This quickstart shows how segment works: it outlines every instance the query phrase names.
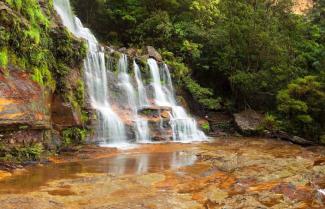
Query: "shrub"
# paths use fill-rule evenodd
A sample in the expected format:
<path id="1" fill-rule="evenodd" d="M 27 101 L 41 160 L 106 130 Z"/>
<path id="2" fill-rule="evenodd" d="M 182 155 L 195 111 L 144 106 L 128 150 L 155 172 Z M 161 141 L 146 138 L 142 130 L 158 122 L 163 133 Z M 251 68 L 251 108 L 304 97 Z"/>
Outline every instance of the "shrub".
<path id="1" fill-rule="evenodd" d="M 280 91 L 277 96 L 278 105 L 278 109 L 281 114 L 284 124 L 286 129 L 292 133 L 314 140 L 319 140 L 321 135 L 324 130 L 325 124 L 325 88 L 324 84 L 318 77 L 314 76 L 305 76 L 307 77 L 300 78 L 290 83 L 286 89 Z"/>
<path id="2" fill-rule="evenodd" d="M 62 133 L 63 142 L 63 146 L 67 147 L 72 145 L 76 145 L 83 144 L 86 142 L 87 133 L 88 133 L 86 129 L 80 128 L 68 128 L 70 129 L 65 129 Z"/>
<path id="3" fill-rule="evenodd" d="M 273 131 L 271 132 L 275 131 L 278 131 L 280 128 L 280 124 L 278 120 L 274 115 L 267 113 L 264 118 L 263 122 L 261 126 L 261 129 L 266 130 Z"/>
<path id="4" fill-rule="evenodd" d="M 212 110 L 217 110 L 221 108 L 221 103 L 220 105 L 221 99 L 219 98 L 213 98 L 214 96 L 214 94 L 212 90 L 208 88 L 204 88 L 202 87 L 192 79 L 189 77 L 187 77 L 183 79 L 185 83 L 185 86 L 187 89 L 198 103 L 202 105 L 206 108 Z"/>
<path id="5" fill-rule="evenodd" d="M 43 145 L 39 143 L 37 144 L 30 145 L 28 146 L 20 147 L 6 148 L 4 145 L 0 146 L 0 159 L 1 161 L 10 162 L 16 162 L 20 163 L 28 161 L 35 161 L 40 160 L 41 156 L 44 151 Z"/>
<path id="6" fill-rule="evenodd" d="M 0 67 L 4 67 L 3 68 L 7 67 L 8 63 L 8 56 L 7 51 L 8 50 L 4 49 L 0 51 Z"/>
<path id="7" fill-rule="evenodd" d="M 210 132 L 210 126 L 209 122 L 206 122 L 201 125 L 201 129 L 206 133 Z"/>

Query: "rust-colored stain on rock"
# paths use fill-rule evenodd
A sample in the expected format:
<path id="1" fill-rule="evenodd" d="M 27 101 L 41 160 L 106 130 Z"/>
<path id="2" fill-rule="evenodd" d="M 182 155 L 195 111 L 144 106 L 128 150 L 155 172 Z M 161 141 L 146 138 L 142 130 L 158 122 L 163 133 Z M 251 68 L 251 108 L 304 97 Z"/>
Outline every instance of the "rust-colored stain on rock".
<path id="1" fill-rule="evenodd" d="M 24 125 L 28 125 L 31 127 L 40 127 L 38 126 L 46 127 L 50 127 L 50 116 L 46 113 L 48 113 L 46 102 L 47 98 L 46 93 L 39 85 L 30 79 L 27 73 L 15 71 L 10 71 L 10 75 L 6 76 L 0 73 L 0 126 L 4 126 Z"/>

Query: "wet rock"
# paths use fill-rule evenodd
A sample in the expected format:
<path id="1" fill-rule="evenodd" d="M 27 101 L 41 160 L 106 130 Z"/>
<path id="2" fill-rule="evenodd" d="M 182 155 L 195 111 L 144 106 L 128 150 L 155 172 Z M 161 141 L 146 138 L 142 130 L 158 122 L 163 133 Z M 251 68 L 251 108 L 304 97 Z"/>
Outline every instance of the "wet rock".
<path id="1" fill-rule="evenodd" d="M 229 114 L 222 112 L 208 112 L 210 113 L 206 114 L 205 119 L 208 120 L 211 129 L 210 134 L 215 135 L 221 135 L 218 133 L 229 133 L 233 134 L 235 132 L 234 128 L 233 121 L 234 120 L 231 114 Z"/>
<path id="2" fill-rule="evenodd" d="M 262 204 L 253 197 L 252 196 L 244 195 L 236 195 L 231 198 L 226 199 L 224 202 L 224 206 L 223 208 L 237 208 L 254 209 L 265 209 L 269 208 Z"/>
<path id="3" fill-rule="evenodd" d="M 228 193 L 216 187 L 212 186 L 213 187 L 210 187 L 207 194 L 208 200 L 210 200 L 212 202 L 217 203 L 221 203 L 222 201 L 228 197 Z"/>
<path id="4" fill-rule="evenodd" d="M 42 142 L 44 141 L 44 138 L 45 130 L 34 130 L 32 129 L 20 130 L 19 129 L 15 131 L 9 131 L 3 132 L 3 137 L 2 142 L 4 142 L 6 143 L 8 147 L 14 147 L 14 146 L 19 144 L 28 145 L 33 143 Z"/>
<path id="5" fill-rule="evenodd" d="M 133 58 L 137 56 L 138 52 L 138 49 L 134 48 L 129 48 L 126 50 L 126 54 L 131 57 Z"/>
<path id="6" fill-rule="evenodd" d="M 32 129 L 48 129 L 51 127 L 50 120 L 49 108 L 50 104 L 49 99 L 49 94 L 45 91 L 36 83 L 30 80 L 29 76 L 27 73 L 15 71 L 11 71 L 9 76 L 5 76 L 2 74 L 0 74 L 0 125 L 1 129 L 9 128 L 10 129 L 17 129 L 15 127 L 28 126 Z"/>
<path id="7" fill-rule="evenodd" d="M 60 95 L 55 95 L 53 99 L 52 106 L 52 119 L 55 127 L 59 130 L 65 129 L 66 128 L 80 126 L 82 125 L 81 118 L 81 113 L 74 109 L 70 103 L 68 103 L 64 102 Z"/>
<path id="8" fill-rule="evenodd" d="M 256 112 L 257 111 L 251 110 L 245 110 L 245 111 L 235 114 L 234 115 L 234 120 L 236 125 L 240 132 L 246 135 L 251 135 L 256 134 L 263 121 L 263 115 Z"/>
<path id="9" fill-rule="evenodd" d="M 1 171 L 0 169 L 0 180 L 2 180 L 11 176 L 12 176 L 12 174 L 8 172 L 4 171 Z"/>
<path id="10" fill-rule="evenodd" d="M 147 187 L 159 182 L 165 180 L 165 176 L 161 174 L 157 174 L 153 173 L 154 174 L 149 174 L 140 176 L 136 178 L 136 181 L 142 185 Z"/>
<path id="11" fill-rule="evenodd" d="M 153 106 L 149 106 L 151 107 L 145 107 L 143 108 L 138 111 L 140 115 L 141 114 L 146 116 L 155 117 L 159 117 L 160 115 L 165 118 L 170 117 L 166 115 L 168 115 L 169 114 L 167 113 L 172 111 L 170 107 Z"/>
<path id="12" fill-rule="evenodd" d="M 147 48 L 146 46 L 147 52 L 150 58 L 154 58 L 155 59 L 159 62 L 160 62 L 164 61 L 162 60 L 162 56 L 160 54 L 155 48 L 151 46 L 147 46 Z"/>
<path id="13" fill-rule="evenodd" d="M 281 139 L 290 141 L 296 144 L 305 145 L 314 145 L 315 143 L 311 141 L 309 141 L 303 138 L 297 136 L 293 136 L 287 133 L 282 131 L 277 131 L 279 132 L 275 132 L 271 133 L 271 136 L 275 138 L 279 138 Z"/>
<path id="14" fill-rule="evenodd" d="M 321 165 L 323 166 L 317 166 L 313 167 L 313 171 L 314 171 L 319 174 L 322 175 L 324 175 L 325 177 L 325 165 Z"/>

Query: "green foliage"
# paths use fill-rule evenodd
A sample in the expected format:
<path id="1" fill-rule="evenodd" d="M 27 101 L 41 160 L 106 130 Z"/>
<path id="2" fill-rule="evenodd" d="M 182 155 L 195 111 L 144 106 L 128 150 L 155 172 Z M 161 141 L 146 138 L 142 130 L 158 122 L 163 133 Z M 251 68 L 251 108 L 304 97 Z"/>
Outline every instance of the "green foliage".
<path id="1" fill-rule="evenodd" d="M 77 82 L 77 86 L 75 94 L 76 95 L 76 99 L 79 105 L 80 103 L 82 107 L 82 105 L 83 105 L 85 97 L 85 86 L 83 80 L 79 79 Z"/>
<path id="2" fill-rule="evenodd" d="M 189 77 L 185 77 L 187 78 L 184 78 L 185 85 L 188 90 L 197 102 L 198 102 L 206 108 L 212 110 L 217 110 L 221 108 L 220 101 L 221 103 L 221 99 L 219 98 L 216 99 L 215 100 L 213 91 L 210 89 L 201 87 L 200 85 Z"/>
<path id="3" fill-rule="evenodd" d="M 0 161 L 10 162 L 19 163 L 29 161 L 35 161 L 40 160 L 41 156 L 44 151 L 42 144 L 37 143 L 39 144 L 36 144 L 20 147 L 7 148 L 5 145 L 0 145 Z"/>
<path id="4" fill-rule="evenodd" d="M 320 139 L 320 136 L 324 130 L 325 124 L 325 87 L 324 83 L 318 77 L 314 76 L 306 76 L 306 77 L 298 79 L 289 84 L 287 88 L 279 92 L 277 97 L 278 105 L 278 109 L 281 114 L 284 123 L 286 127 L 290 132 L 303 136 L 307 138 L 316 140 Z"/>
<path id="5" fill-rule="evenodd" d="M 0 49 L 0 67 L 4 68 L 7 67 L 8 63 L 8 56 L 7 51 L 6 49 L 2 49 L 1 51 Z"/>
<path id="6" fill-rule="evenodd" d="M 260 128 L 264 130 L 270 130 L 268 131 L 274 132 L 280 130 L 280 124 L 278 120 L 274 115 L 267 113 L 264 118 L 262 125 Z"/>
<path id="7" fill-rule="evenodd" d="M 51 9 L 53 13 L 53 4 L 52 0 L 45 4 L 41 7 L 38 0 L 6 0 L 7 5 L 14 11 L 7 10 L 3 10 L 0 16 L 1 25 L 0 30 L 0 48 L 8 48 L 7 63 L 12 65 L 16 68 L 27 71 L 32 74 L 32 78 L 42 86 L 46 87 L 54 91 L 56 86 L 61 88 L 62 81 L 65 78 L 61 71 L 57 71 L 63 67 L 66 72 L 70 68 L 79 67 L 82 63 L 83 58 L 85 57 L 87 48 L 83 42 L 74 38 L 65 30 L 61 28 L 52 28 Z M 2 53 L 2 61 L 6 60 Z"/>
<path id="8" fill-rule="evenodd" d="M 62 132 L 62 136 L 63 140 L 62 139 L 63 146 L 67 147 L 73 145 L 78 145 L 83 144 L 86 142 L 86 138 L 88 133 L 86 129 L 78 128 L 68 128 L 70 129 L 66 129 Z"/>
<path id="9" fill-rule="evenodd" d="M 201 129 L 206 133 L 210 132 L 210 126 L 209 122 L 206 122 L 201 125 Z"/>
<path id="10" fill-rule="evenodd" d="M 56 83 L 55 82 L 52 77 L 52 74 L 46 66 L 45 67 L 37 68 L 35 68 L 32 74 L 32 79 L 38 83 L 43 86 L 47 86 L 51 88 L 52 91 L 54 91 Z"/>

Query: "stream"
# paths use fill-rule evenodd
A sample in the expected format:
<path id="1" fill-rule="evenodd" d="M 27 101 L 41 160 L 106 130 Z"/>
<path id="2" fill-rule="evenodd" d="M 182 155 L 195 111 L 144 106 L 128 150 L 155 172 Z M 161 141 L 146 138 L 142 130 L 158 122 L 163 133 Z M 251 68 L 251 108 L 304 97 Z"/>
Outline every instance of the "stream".
<path id="1" fill-rule="evenodd" d="M 176 144 L 178 143 L 140 145 L 130 149 L 114 150 L 107 154 L 109 149 L 101 148 L 93 148 L 73 157 L 64 157 L 54 163 L 32 166 L 14 173 L 0 181 L 0 202 L 1 208 L 70 208 L 107 208 L 111 209 L 128 208 L 167 208 L 270 208 L 325 208 L 325 147 L 303 147 L 286 142 L 271 139 L 251 138 L 232 138 L 215 139 L 208 143 Z"/>

